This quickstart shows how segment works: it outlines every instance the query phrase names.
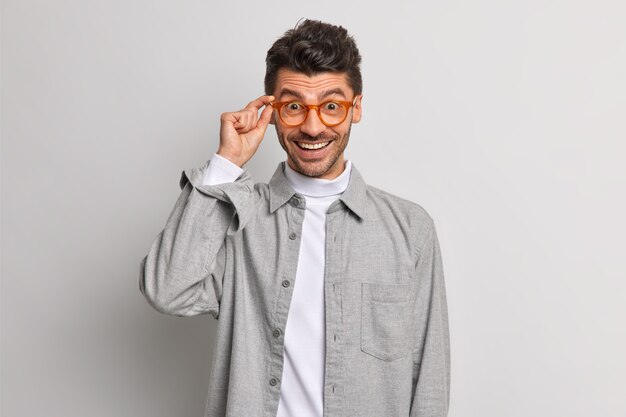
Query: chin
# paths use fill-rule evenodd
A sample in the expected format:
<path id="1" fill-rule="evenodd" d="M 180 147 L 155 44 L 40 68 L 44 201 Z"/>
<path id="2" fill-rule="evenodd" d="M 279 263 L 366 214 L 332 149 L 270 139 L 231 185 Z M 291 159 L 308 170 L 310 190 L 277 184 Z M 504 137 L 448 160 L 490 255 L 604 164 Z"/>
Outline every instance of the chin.
<path id="1" fill-rule="evenodd" d="M 328 160 L 318 161 L 312 163 L 298 160 L 292 159 L 295 170 L 303 175 L 310 177 L 320 177 L 325 175 L 329 173 L 333 169 L 335 164 Z"/>

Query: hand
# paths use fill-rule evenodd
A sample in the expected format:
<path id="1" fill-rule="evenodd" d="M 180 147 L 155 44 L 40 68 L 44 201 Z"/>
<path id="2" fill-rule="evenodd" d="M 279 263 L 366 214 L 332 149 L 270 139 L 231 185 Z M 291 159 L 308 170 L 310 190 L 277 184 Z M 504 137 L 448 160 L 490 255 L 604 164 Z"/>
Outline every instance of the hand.
<path id="1" fill-rule="evenodd" d="M 270 103 L 274 100 L 274 96 L 270 96 L 264 95 L 252 101 L 243 109 L 239 111 L 223 113 L 220 118 L 221 123 L 220 130 L 220 144 L 217 153 L 221 156 L 226 158 L 237 165 L 241 167 L 254 155 L 263 138 L 272 115 L 273 109 Z M 262 106 L 265 106 L 259 118 L 258 113 Z"/>

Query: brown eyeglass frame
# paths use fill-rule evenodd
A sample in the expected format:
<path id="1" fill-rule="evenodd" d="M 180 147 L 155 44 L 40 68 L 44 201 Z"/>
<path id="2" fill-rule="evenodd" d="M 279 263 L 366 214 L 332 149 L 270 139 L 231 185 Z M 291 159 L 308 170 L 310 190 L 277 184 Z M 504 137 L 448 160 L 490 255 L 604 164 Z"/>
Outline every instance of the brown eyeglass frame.
<path id="1" fill-rule="evenodd" d="M 279 118 L 286 126 L 293 127 L 299 126 L 305 123 L 309 115 L 311 109 L 315 109 L 319 119 L 325 126 L 329 127 L 333 127 L 343 123 L 346 119 L 350 109 L 355 105 L 358 96 L 356 96 L 352 102 L 348 101 L 334 100 L 329 100 L 317 105 L 308 105 L 296 100 L 285 101 L 279 102 L 271 102 L 272 107 L 277 110 Z M 308 109 L 304 120 L 300 123 L 296 124 L 292 124 L 286 123 L 282 117 L 281 112 L 282 108 L 286 105 L 295 102 L 301 104 Z M 319 108 L 329 103 L 336 103 L 341 105 L 346 108 L 346 113 L 341 121 L 333 124 L 329 124 L 324 121 Z"/>

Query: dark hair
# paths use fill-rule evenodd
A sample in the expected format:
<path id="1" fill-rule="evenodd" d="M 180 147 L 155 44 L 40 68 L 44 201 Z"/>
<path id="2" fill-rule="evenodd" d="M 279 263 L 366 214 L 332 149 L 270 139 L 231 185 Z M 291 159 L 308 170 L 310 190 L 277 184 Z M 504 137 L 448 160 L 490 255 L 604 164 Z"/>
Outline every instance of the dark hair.
<path id="1" fill-rule="evenodd" d="M 287 32 L 277 40 L 267 52 L 266 61 L 265 90 L 268 95 L 273 93 L 276 86 L 278 71 L 283 68 L 303 73 L 310 76 L 323 72 L 331 72 L 346 73 L 348 82 L 355 95 L 362 93 L 362 81 L 360 69 L 361 57 L 353 37 L 349 35 L 345 28 L 314 20 L 306 20 Z"/>

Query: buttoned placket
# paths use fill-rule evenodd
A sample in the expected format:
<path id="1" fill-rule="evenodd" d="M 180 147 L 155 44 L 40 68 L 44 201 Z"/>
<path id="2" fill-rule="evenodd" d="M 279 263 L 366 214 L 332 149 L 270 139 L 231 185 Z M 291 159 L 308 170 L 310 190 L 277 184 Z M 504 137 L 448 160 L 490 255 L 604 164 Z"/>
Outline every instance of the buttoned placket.
<path id="1" fill-rule="evenodd" d="M 275 313 L 273 316 L 271 350 L 271 357 L 269 363 L 267 388 L 268 392 L 269 406 L 266 413 L 266 417 L 276 417 L 280 395 L 280 388 L 284 362 L 284 337 L 288 314 L 296 278 L 297 265 L 301 243 L 301 237 L 305 211 L 305 197 L 295 193 L 286 204 L 278 210 L 281 215 L 285 215 L 287 227 L 285 231 L 284 241 L 285 255 L 280 257 L 284 262 L 281 276 L 279 278 L 281 284 L 277 286 L 277 296 Z"/>
<path id="2" fill-rule="evenodd" d="M 326 354 L 325 359 L 324 404 L 323 417 L 335 417 L 342 416 L 343 386 L 346 360 L 342 356 L 343 349 L 342 326 L 343 321 L 342 304 L 341 260 L 343 256 L 341 243 L 343 239 L 344 220 L 347 213 L 343 208 L 343 204 L 339 200 L 330 205 L 326 215 L 326 257 L 324 291 L 325 295 L 325 325 L 326 333 L 325 348 Z"/>

